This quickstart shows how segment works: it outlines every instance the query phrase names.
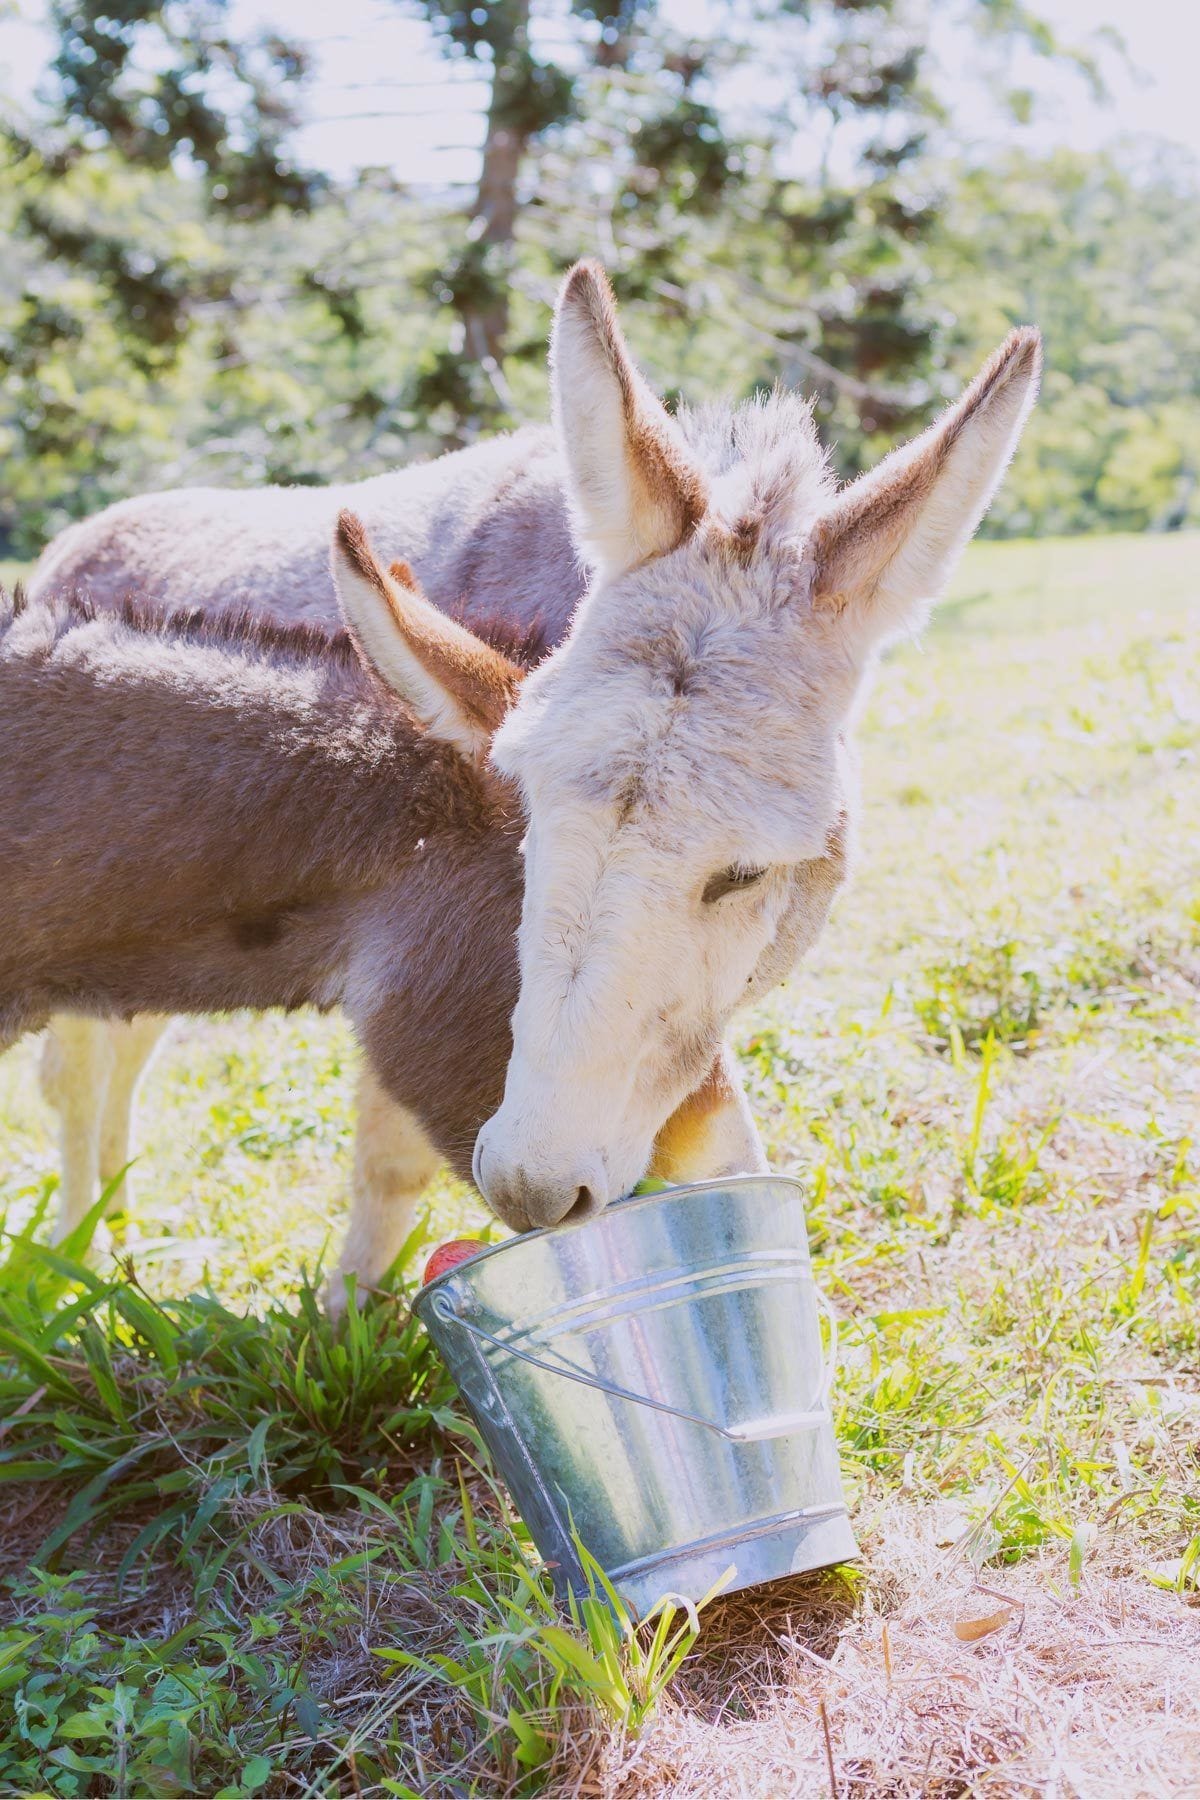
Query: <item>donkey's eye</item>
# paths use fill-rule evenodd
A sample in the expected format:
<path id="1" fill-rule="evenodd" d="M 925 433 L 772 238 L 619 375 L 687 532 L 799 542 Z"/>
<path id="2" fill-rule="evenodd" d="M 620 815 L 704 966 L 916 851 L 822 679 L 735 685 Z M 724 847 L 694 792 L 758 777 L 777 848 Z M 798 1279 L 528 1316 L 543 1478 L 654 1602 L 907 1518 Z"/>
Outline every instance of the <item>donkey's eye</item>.
<path id="1" fill-rule="evenodd" d="M 739 865 L 732 865 L 711 876 L 704 888 L 702 898 L 704 903 L 711 903 L 732 892 L 746 889 L 760 882 L 767 873 L 766 868 L 752 868 Z"/>

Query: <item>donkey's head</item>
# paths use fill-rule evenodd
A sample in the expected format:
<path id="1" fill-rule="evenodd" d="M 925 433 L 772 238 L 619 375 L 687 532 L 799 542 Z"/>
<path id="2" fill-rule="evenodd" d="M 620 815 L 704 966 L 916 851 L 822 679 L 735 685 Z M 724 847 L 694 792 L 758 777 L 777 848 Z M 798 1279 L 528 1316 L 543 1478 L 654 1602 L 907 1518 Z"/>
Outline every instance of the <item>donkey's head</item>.
<path id="1" fill-rule="evenodd" d="M 525 684 L 491 744 L 494 765 L 519 785 L 528 817 L 519 991 L 504 1101 L 476 1142 L 475 1179 L 495 1209 L 518 1229 L 587 1215 L 628 1190 L 645 1171 L 657 1130 L 709 1068 L 733 1009 L 782 977 L 819 928 L 839 877 L 851 792 L 844 733 L 876 646 L 919 622 L 990 502 L 1036 393 L 1041 355 L 1036 332 L 1015 331 L 956 403 L 925 433 L 839 492 L 830 478 L 806 407 L 793 397 L 671 419 L 642 379 L 623 342 L 604 272 L 584 263 L 569 274 L 560 298 L 551 346 L 554 404 L 576 537 L 593 579 L 566 642 Z"/>

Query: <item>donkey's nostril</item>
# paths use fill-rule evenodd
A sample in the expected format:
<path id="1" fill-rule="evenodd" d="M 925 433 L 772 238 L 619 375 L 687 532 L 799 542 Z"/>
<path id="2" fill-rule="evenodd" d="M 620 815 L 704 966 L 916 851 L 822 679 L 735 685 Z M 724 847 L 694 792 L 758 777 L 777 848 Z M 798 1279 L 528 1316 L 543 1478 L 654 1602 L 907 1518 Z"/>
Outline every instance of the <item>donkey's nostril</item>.
<path id="1" fill-rule="evenodd" d="M 576 1193 L 575 1200 L 563 1219 L 562 1223 L 579 1223 L 591 1217 L 601 1209 L 593 1189 L 587 1185 L 580 1185 Z"/>
<path id="2" fill-rule="evenodd" d="M 475 1185 L 480 1194 L 486 1197 L 486 1187 L 483 1174 L 483 1142 L 486 1126 L 477 1135 L 472 1158 L 472 1177 Z"/>

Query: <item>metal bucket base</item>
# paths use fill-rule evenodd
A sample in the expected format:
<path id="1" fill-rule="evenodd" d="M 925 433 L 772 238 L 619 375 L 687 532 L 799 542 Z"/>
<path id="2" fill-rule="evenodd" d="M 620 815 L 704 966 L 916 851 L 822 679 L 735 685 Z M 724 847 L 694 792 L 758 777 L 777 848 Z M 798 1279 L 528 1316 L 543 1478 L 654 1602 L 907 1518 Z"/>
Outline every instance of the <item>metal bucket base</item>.
<path id="1" fill-rule="evenodd" d="M 637 1618 L 643 1615 L 664 1593 L 700 1602 L 733 1566 L 734 1575 L 720 1590 L 724 1594 L 856 1559 L 860 1553 L 845 1509 L 817 1507 L 747 1525 L 737 1533 L 674 1549 L 609 1572 L 612 1582 Z"/>

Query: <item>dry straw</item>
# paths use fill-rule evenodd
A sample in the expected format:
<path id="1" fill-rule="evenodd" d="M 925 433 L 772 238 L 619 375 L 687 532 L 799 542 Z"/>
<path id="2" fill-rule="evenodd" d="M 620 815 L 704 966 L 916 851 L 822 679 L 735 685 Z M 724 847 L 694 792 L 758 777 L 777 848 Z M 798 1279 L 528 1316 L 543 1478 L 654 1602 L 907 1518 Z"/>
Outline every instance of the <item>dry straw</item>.
<path id="1" fill-rule="evenodd" d="M 938 1510 L 897 1506 L 880 1521 L 870 1552 L 871 1591 L 855 1611 L 830 1579 L 808 1578 L 715 1606 L 695 1664 L 655 1726 L 641 1742 L 609 1757 L 582 1790 L 629 1800 L 670 1795 L 672 1800 L 774 1800 L 774 1796 L 900 1797 L 965 1795 L 1078 1797 L 1087 1800 L 1194 1794 L 1200 1790 L 1200 1612 L 1142 1579 L 1122 1578 L 1093 1563 L 1077 1591 L 1063 1580 L 1063 1558 L 1031 1558 L 982 1589 L 963 1555 L 938 1544 Z"/>

